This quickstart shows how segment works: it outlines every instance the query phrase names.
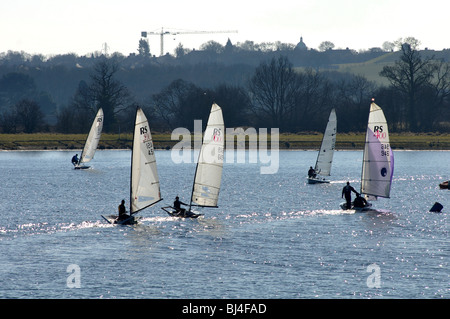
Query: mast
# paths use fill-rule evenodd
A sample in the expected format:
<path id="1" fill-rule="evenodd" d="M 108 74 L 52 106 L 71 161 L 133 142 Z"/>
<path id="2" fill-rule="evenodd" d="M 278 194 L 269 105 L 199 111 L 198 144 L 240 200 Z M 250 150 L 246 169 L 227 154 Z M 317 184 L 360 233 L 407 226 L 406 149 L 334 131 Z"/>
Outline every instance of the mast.
<path id="1" fill-rule="evenodd" d="M 132 208 L 132 202 L 133 192 L 132 188 L 133 182 L 133 157 L 135 149 L 135 138 L 136 132 L 137 116 L 139 108 L 139 106 L 136 107 L 135 118 L 134 127 L 133 131 L 132 146 L 131 158 L 130 173 L 130 188 L 129 195 L 130 193 L 129 203 L 129 207 L 130 215 L 131 217 L 133 213 Z"/>
<path id="2" fill-rule="evenodd" d="M 190 198 L 190 202 L 188 211 L 191 211 L 192 201 L 195 185 L 195 177 L 197 174 L 198 167 L 200 159 L 201 153 L 201 149 L 199 152 L 199 157 L 198 157 L 195 171 L 194 175 L 194 179 L 193 181 L 191 194 Z M 203 138 L 205 137 L 202 137 L 202 144 L 203 142 Z"/>
<path id="3" fill-rule="evenodd" d="M 366 129 L 365 141 L 364 143 L 363 156 L 361 168 L 361 175 L 360 194 L 366 194 L 364 193 L 363 192 L 363 184 L 364 170 L 366 155 L 366 149 L 368 146 L 368 142 L 369 126 L 370 118 L 371 108 L 370 106 L 368 117 Z M 372 103 L 374 103 L 374 98 L 372 98 Z"/>

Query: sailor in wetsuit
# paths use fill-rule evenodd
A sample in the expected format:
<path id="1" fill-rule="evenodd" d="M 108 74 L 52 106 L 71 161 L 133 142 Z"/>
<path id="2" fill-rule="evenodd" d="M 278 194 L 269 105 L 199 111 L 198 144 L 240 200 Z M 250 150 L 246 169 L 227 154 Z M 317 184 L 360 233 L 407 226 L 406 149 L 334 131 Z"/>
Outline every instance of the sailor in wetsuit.
<path id="1" fill-rule="evenodd" d="M 185 209 L 180 207 L 182 206 L 180 205 L 188 205 L 180 201 L 178 196 L 176 196 L 176 198 L 174 202 L 173 206 L 176 210 L 176 215 L 179 216 L 184 216 L 185 214 Z"/>
<path id="2" fill-rule="evenodd" d="M 359 195 L 359 194 L 352 186 L 351 187 L 349 182 L 348 181 L 346 187 L 345 185 L 342 191 L 342 196 L 340 197 L 344 197 L 345 194 L 346 204 L 346 209 L 351 209 L 351 192 L 353 192 L 357 195 Z"/>
<path id="3" fill-rule="evenodd" d="M 368 205 L 368 204 L 365 198 L 364 198 L 359 194 L 357 193 L 355 200 L 353 201 L 353 205 L 354 207 L 363 208 Z"/>
<path id="4" fill-rule="evenodd" d="M 73 156 L 71 162 L 72 160 L 72 164 L 75 166 L 77 165 L 79 161 L 78 156 L 78 154 L 77 154 Z"/>
<path id="5" fill-rule="evenodd" d="M 311 165 L 310 168 L 308 171 L 308 177 L 310 178 L 314 178 L 316 177 L 316 173 L 315 169 L 311 168 L 313 167 Z"/>
<path id="6" fill-rule="evenodd" d="M 126 200 L 122 200 L 120 205 L 118 207 L 118 220 L 124 220 L 128 218 L 130 216 L 126 214 L 125 201 Z"/>

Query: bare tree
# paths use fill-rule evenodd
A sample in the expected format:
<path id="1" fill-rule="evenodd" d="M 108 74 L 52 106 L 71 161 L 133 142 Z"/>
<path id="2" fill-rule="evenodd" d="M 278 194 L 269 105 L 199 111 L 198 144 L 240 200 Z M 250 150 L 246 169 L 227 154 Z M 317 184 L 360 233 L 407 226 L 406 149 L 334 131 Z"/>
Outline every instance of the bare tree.
<path id="1" fill-rule="evenodd" d="M 408 37 L 404 38 L 400 38 L 392 43 L 401 51 L 404 45 L 409 46 L 410 49 L 417 51 L 421 43 L 420 40 L 417 39 L 413 37 Z"/>
<path id="2" fill-rule="evenodd" d="M 6 133 L 7 134 L 12 133 L 16 133 L 17 125 L 17 116 L 16 111 L 14 109 L 7 111 L 3 111 L 3 112 L 0 116 L 0 128 L 2 129 L 2 133 Z"/>
<path id="3" fill-rule="evenodd" d="M 364 76 L 358 75 L 352 75 L 348 78 L 346 78 L 338 82 L 337 87 L 337 92 L 336 103 L 338 106 L 338 111 L 340 115 L 340 129 L 344 131 L 364 131 L 366 127 L 365 122 L 367 125 L 368 107 L 370 98 L 372 98 L 376 89 L 375 83 L 368 81 Z"/>
<path id="4" fill-rule="evenodd" d="M 401 47 L 402 54 L 400 60 L 396 61 L 394 66 L 385 66 L 380 73 L 380 75 L 387 78 L 390 82 L 392 86 L 403 94 L 407 102 L 409 130 L 413 131 L 417 131 L 418 127 L 417 108 L 418 95 L 429 85 L 433 77 L 433 74 L 436 70 L 436 65 L 431 62 L 432 58 L 430 57 L 422 59 L 418 50 L 413 49 L 418 45 L 418 41 L 413 41 L 413 46 L 407 43 L 403 43 Z"/>
<path id="5" fill-rule="evenodd" d="M 329 41 L 326 41 L 322 42 L 319 46 L 319 51 L 326 51 L 331 50 L 335 47 L 334 43 L 333 43 Z"/>
<path id="6" fill-rule="evenodd" d="M 216 53 L 220 53 L 224 51 L 224 46 L 217 42 L 218 41 L 211 40 L 205 43 L 200 46 L 200 50 L 202 50 Z"/>
<path id="7" fill-rule="evenodd" d="M 296 103 L 296 98 L 299 91 L 298 79 L 299 80 L 298 74 L 294 71 L 292 66 L 287 57 L 281 56 L 277 59 L 272 57 L 271 61 L 261 63 L 256 69 L 254 74 L 249 83 L 249 88 L 250 96 L 256 114 L 270 121 L 273 127 L 284 129 L 286 128 L 286 123 L 292 113 Z"/>
<path id="8" fill-rule="evenodd" d="M 196 88 L 193 84 L 180 79 L 179 79 L 172 82 L 169 86 L 165 88 L 159 93 L 152 96 L 152 106 L 153 110 L 158 117 L 162 119 L 165 124 L 167 129 L 173 129 L 181 124 L 180 122 L 180 118 L 182 103 L 186 96 L 192 91 Z"/>
<path id="9" fill-rule="evenodd" d="M 115 79 L 115 75 L 119 69 L 119 65 L 117 61 L 113 59 L 103 59 L 94 66 L 94 72 L 91 76 L 92 83 L 89 87 L 89 93 L 95 107 L 95 109 L 103 108 L 104 114 L 104 123 L 103 130 L 106 132 L 111 132 L 117 123 L 117 114 L 122 111 L 123 111 L 133 104 L 128 89 L 120 82 Z"/>
<path id="10" fill-rule="evenodd" d="M 418 115 L 420 121 L 421 127 L 423 131 L 430 131 L 439 126 L 440 123 L 443 119 L 450 103 L 450 64 L 443 61 L 434 61 L 435 72 L 434 72 L 433 77 L 428 85 L 428 87 L 420 97 L 421 105 L 425 107 L 419 108 Z"/>
<path id="11" fill-rule="evenodd" d="M 330 81 L 327 80 L 323 74 L 308 67 L 305 71 L 300 74 L 298 83 L 299 89 L 299 93 L 297 97 L 296 107 L 297 115 L 295 118 L 295 122 L 301 124 L 296 128 L 299 129 L 316 130 L 319 120 L 326 120 L 332 104 L 331 101 L 331 86 Z M 326 118 L 324 119 L 320 118 L 325 114 Z"/>
<path id="12" fill-rule="evenodd" d="M 25 99 L 20 101 L 16 104 L 16 113 L 18 124 L 22 126 L 24 133 L 32 133 L 36 132 L 40 129 L 43 124 L 43 114 L 40 109 L 39 105 L 34 101 Z"/>
<path id="13" fill-rule="evenodd" d="M 395 48 L 395 44 L 393 42 L 385 41 L 382 46 L 383 50 L 387 52 L 393 52 L 394 48 Z"/>

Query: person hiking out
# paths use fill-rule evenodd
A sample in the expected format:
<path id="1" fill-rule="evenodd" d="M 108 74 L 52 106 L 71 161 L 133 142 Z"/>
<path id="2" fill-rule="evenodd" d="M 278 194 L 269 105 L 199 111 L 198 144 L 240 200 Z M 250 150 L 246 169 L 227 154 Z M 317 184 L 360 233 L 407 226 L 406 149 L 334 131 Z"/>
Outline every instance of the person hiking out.
<path id="1" fill-rule="evenodd" d="M 77 165 L 79 161 L 78 156 L 78 154 L 77 154 L 73 156 L 71 161 L 74 166 L 75 166 Z"/>
<path id="2" fill-rule="evenodd" d="M 180 207 L 182 206 L 180 205 L 188 205 L 180 201 L 178 196 L 176 196 L 173 206 L 175 208 L 177 215 L 182 216 L 186 215 L 185 214 L 185 209 Z"/>

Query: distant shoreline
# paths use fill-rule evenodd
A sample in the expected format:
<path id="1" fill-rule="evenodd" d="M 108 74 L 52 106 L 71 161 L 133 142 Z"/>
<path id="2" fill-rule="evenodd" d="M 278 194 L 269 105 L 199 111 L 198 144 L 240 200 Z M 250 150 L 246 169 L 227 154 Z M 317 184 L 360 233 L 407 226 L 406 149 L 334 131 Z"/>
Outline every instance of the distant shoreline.
<path id="1" fill-rule="evenodd" d="M 83 148 L 87 134 L 68 134 L 48 133 L 20 134 L 0 134 L 0 150 L 77 150 Z M 422 133 L 418 134 L 408 133 L 390 133 L 391 148 L 401 150 L 450 150 L 450 134 L 446 133 Z M 280 133 L 278 147 L 283 150 L 317 150 L 319 149 L 323 133 L 309 132 L 295 134 L 289 133 Z M 131 149 L 132 141 L 132 133 L 125 134 L 102 134 L 98 149 Z M 337 133 L 336 150 L 360 150 L 364 147 L 365 133 Z M 180 140 L 171 140 L 171 133 L 153 133 L 152 135 L 155 149 L 161 149 L 170 150 L 174 145 L 178 144 Z M 271 143 L 269 135 L 267 144 L 267 148 L 270 148 Z M 249 148 L 247 135 L 245 149 Z M 233 145 L 237 149 L 237 139 Z M 243 143 L 239 143 L 240 148 L 244 147 Z M 263 144 L 260 148 L 266 148 Z M 257 141 L 256 136 L 253 141 Z"/>

